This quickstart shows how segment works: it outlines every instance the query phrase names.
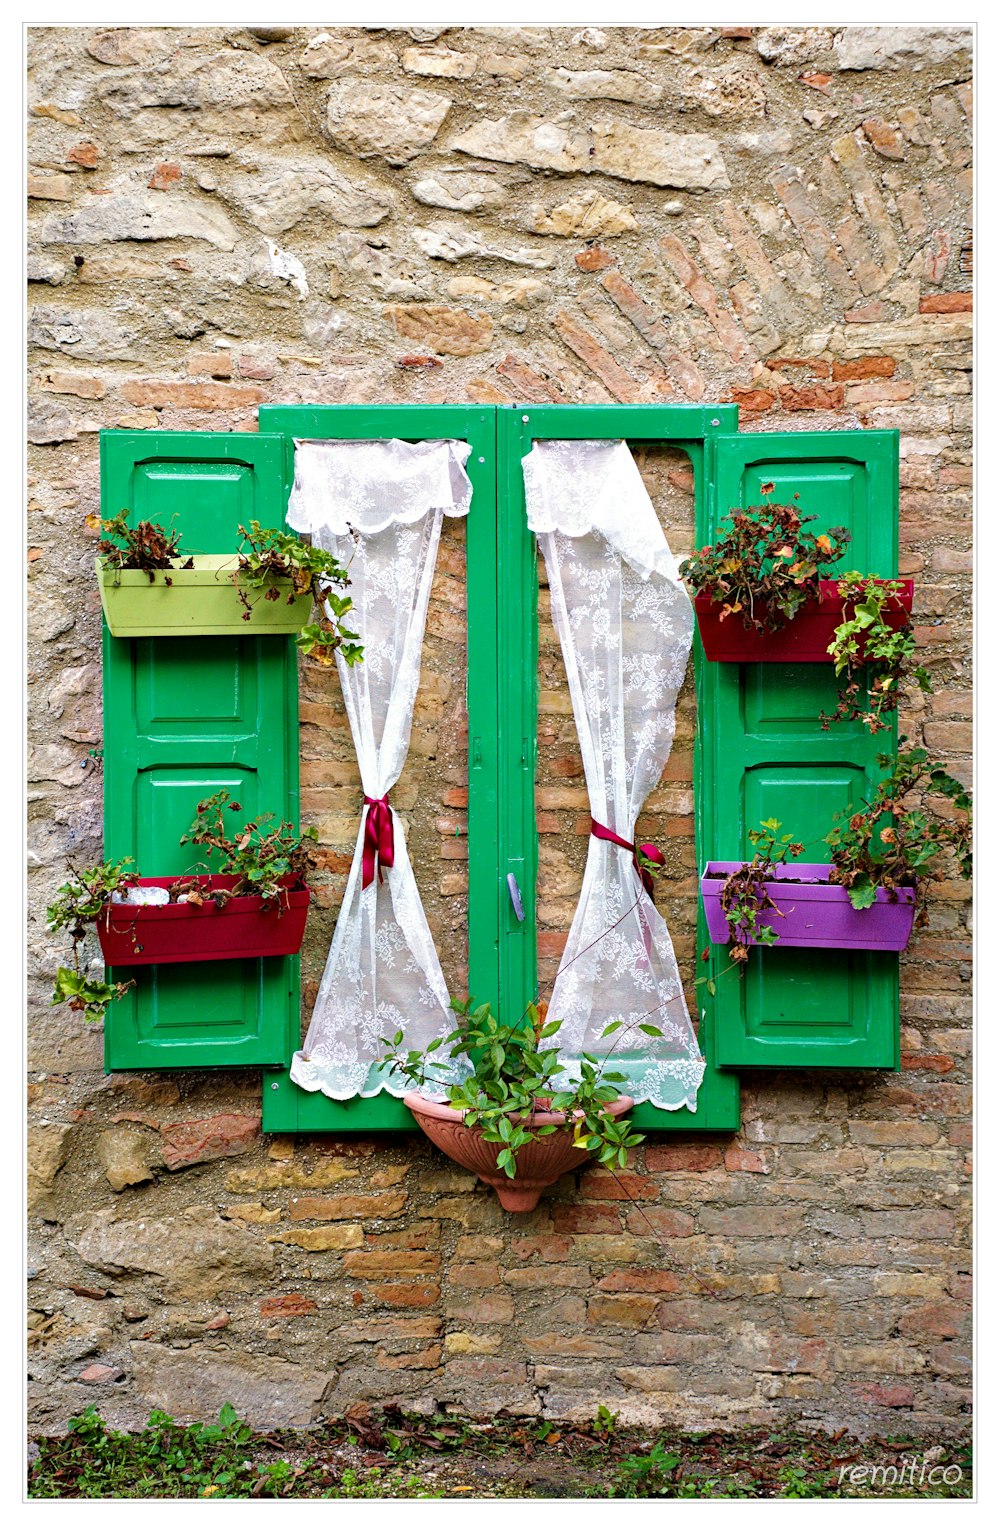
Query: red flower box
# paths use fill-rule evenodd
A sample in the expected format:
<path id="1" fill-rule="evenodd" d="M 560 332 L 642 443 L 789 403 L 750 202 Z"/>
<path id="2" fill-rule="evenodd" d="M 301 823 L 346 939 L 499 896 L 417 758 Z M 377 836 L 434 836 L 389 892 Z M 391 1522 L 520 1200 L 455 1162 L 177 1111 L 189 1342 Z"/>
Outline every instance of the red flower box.
<path id="1" fill-rule="evenodd" d="M 833 639 L 835 628 L 845 621 L 845 607 L 850 609 L 850 600 L 837 593 L 837 580 L 821 580 L 819 598 L 805 603 L 795 617 L 779 630 L 760 633 L 745 628 L 742 612 L 720 618 L 719 612 L 723 605 L 704 594 L 697 595 L 694 602 L 699 631 L 707 660 L 719 662 L 789 662 L 830 663 L 834 660 L 827 650 Z M 878 580 L 900 582 L 901 592 L 886 604 L 884 614 L 887 623 L 895 630 L 907 624 L 913 601 L 913 580 Z"/>
<path id="2" fill-rule="evenodd" d="M 209 900 L 201 905 L 177 902 L 166 905 L 134 905 L 109 902 L 97 920 L 97 930 L 106 965 L 120 966 L 206 961 L 296 954 L 303 939 L 311 892 L 294 876 L 281 883 L 286 887 L 277 905 L 253 894 L 233 897 L 220 906 Z M 172 888 L 181 878 L 193 881 L 205 893 L 218 888 L 231 889 L 237 882 L 237 876 L 219 874 L 138 879 L 138 887 Z"/>

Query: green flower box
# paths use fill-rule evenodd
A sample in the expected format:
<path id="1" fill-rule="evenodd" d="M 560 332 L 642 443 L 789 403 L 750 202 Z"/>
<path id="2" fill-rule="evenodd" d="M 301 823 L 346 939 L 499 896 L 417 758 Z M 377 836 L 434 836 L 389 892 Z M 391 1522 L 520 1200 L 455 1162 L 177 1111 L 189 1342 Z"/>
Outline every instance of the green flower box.
<path id="1" fill-rule="evenodd" d="M 248 593 L 251 610 L 245 608 L 231 576 L 239 566 L 236 554 L 195 555 L 193 569 L 176 568 L 151 574 L 143 571 L 107 569 L 95 561 L 105 619 L 113 637 L 132 637 L 212 635 L 287 635 L 299 632 L 309 621 L 313 602 L 309 594 L 297 595 L 289 604 L 290 580 L 275 579 L 272 586 L 281 592 L 278 599 L 267 599 L 265 588 L 252 588 Z"/>

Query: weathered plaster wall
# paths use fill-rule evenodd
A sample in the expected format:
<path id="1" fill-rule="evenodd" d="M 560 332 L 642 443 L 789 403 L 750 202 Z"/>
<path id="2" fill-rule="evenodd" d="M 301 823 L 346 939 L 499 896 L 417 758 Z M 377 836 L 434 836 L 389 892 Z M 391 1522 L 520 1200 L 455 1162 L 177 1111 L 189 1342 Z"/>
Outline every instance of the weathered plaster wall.
<path id="1" fill-rule="evenodd" d="M 743 429 L 897 427 L 902 431 L 901 570 L 918 577 L 919 632 L 938 687 L 905 716 L 906 728 L 965 777 L 970 770 L 971 68 L 968 33 L 945 28 L 598 29 L 34 28 L 30 35 L 30 838 L 31 1407 L 34 1424 L 51 1429 L 92 1400 L 119 1423 L 139 1423 L 155 1403 L 181 1415 L 208 1415 L 227 1399 L 258 1421 L 307 1421 L 360 1397 L 561 1414 L 607 1404 L 631 1418 L 705 1425 L 784 1417 L 891 1432 L 963 1428 L 968 1414 L 969 897 L 964 883 L 936 887 L 929 929 L 903 961 L 901 1075 L 756 1075 L 744 1085 L 744 1129 L 737 1141 L 650 1144 L 620 1186 L 598 1171 L 562 1182 L 526 1222 L 505 1218 L 492 1197 L 418 1143 L 261 1140 L 255 1074 L 104 1077 L 100 1036 L 46 1001 L 57 950 L 44 929 L 44 907 L 67 865 L 101 853 L 99 617 L 85 514 L 98 506 L 98 428 L 254 429 L 261 402 L 738 401 Z M 441 548 L 411 759 L 398 791 L 451 986 L 464 984 L 464 536 L 455 525 Z M 319 823 L 328 856 L 304 965 L 308 1006 L 342 891 L 359 798 L 337 682 L 302 674 L 303 814 Z M 582 786 L 558 651 L 542 624 L 541 956 L 556 961 L 583 860 Z M 693 955 L 692 696 L 685 690 L 674 757 L 650 805 L 649 830 L 668 846 L 673 877 L 662 896 L 684 958 Z M 676 551 L 691 537 L 689 481 L 679 458 L 649 451 L 641 465 Z"/>

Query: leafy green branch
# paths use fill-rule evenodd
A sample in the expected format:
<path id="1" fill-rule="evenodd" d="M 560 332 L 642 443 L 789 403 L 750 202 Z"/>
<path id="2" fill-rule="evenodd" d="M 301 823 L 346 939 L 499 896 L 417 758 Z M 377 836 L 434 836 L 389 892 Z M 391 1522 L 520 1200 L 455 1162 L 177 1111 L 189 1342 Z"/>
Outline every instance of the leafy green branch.
<path id="1" fill-rule="evenodd" d="M 342 623 L 354 606 L 351 599 L 334 591 L 350 582 L 347 571 L 332 553 L 304 541 L 295 534 L 277 528 L 262 528 L 258 521 L 252 519 L 249 527 L 238 526 L 243 539 L 233 580 L 245 609 L 244 619 L 249 620 L 251 611 L 250 591 L 262 592 L 265 600 L 274 601 L 282 597 L 281 582 L 292 585 L 285 594 L 288 603 L 293 604 L 296 598 L 308 593 L 317 609 L 317 619 L 305 625 L 296 638 L 297 646 L 321 665 L 331 666 L 336 650 L 350 666 L 362 662 L 363 652 L 356 633 Z"/>
<path id="2" fill-rule="evenodd" d="M 897 602 L 902 585 L 894 581 L 882 581 L 851 570 L 838 581 L 838 592 L 844 602 L 843 618 L 827 650 L 834 658 L 836 677 L 842 681 L 837 707 L 832 715 L 821 713 L 820 720 L 825 731 L 832 722 L 859 720 L 872 734 L 889 728 L 885 717 L 898 709 L 900 687 L 909 677 L 925 692 L 931 691 L 930 674 L 915 661 L 916 643 L 912 625 L 908 618 L 898 630 L 886 617 L 891 605 Z M 863 679 L 868 687 L 862 693 Z"/>

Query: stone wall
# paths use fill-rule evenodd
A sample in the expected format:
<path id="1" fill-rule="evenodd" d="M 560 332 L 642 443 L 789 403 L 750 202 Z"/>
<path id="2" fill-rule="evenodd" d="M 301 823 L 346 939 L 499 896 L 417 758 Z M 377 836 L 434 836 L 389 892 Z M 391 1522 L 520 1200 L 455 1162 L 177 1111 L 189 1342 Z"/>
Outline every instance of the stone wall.
<path id="1" fill-rule="evenodd" d="M 97 507 L 99 428 L 254 430 L 260 402 L 738 402 L 742 429 L 899 428 L 902 436 L 901 571 L 917 577 L 920 638 L 937 687 L 906 713 L 904 729 L 968 778 L 971 728 L 971 66 L 969 33 L 945 28 L 67 29 L 30 30 L 30 926 L 30 1388 L 33 1425 L 52 1430 L 91 1401 L 118 1424 L 139 1424 L 153 1405 L 204 1418 L 228 1399 L 257 1422 L 304 1422 L 361 1398 L 556 1415 L 592 1412 L 600 1401 L 633 1420 L 706 1426 L 782 1420 L 902 1433 L 963 1430 L 969 1406 L 969 890 L 959 882 L 934 887 L 930 928 L 903 959 L 901 1074 L 755 1074 L 743 1084 L 743 1128 L 737 1140 L 650 1143 L 619 1182 L 596 1170 L 565 1180 L 522 1222 L 421 1142 L 261 1139 L 259 1077 L 252 1072 L 104 1077 L 100 1035 L 46 1000 L 59 949 L 44 930 L 44 907 L 67 867 L 101 855 L 99 609 L 84 516 Z M 450 526 L 441 551 L 410 763 L 397 792 L 450 986 L 464 986 L 464 535 Z M 541 958 L 552 971 L 582 868 L 579 765 L 561 667 L 542 599 L 540 744 Z M 303 814 L 318 823 L 327 855 L 304 966 L 308 1008 L 338 905 L 358 814 L 357 780 L 336 681 L 302 673 Z M 668 846 L 672 878 L 661 894 L 684 960 L 693 955 L 692 695 L 685 690 L 674 757 L 650 804 L 649 831 Z M 652 450 L 640 462 L 676 551 L 690 542 L 690 482 L 682 458 Z"/>

